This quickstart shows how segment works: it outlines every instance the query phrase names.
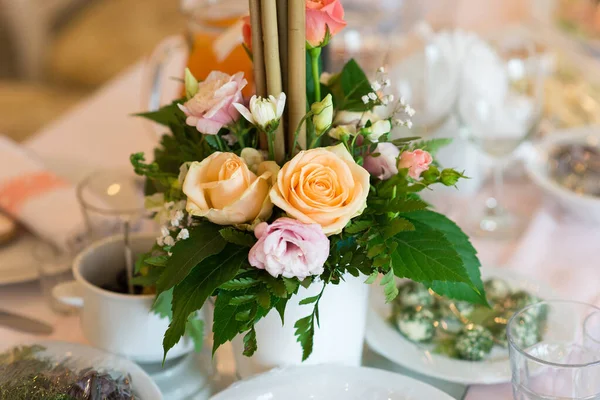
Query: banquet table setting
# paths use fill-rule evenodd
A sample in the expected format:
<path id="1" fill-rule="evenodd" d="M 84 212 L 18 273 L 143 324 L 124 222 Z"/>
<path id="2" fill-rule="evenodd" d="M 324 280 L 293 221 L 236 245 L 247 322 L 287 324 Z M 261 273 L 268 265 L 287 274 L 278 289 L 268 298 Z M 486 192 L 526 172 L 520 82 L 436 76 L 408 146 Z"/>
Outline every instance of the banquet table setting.
<path id="1" fill-rule="evenodd" d="M 352 1 L 248 1 L 225 30 L 208 46 L 195 31 L 196 47 L 188 48 L 190 38 L 168 37 L 153 51 L 20 144 L 0 133 L 0 399 L 138 399 L 142 400 L 243 399 L 464 399 L 468 400 L 599 399 L 600 387 L 600 125 L 596 125 L 600 60 L 576 39 L 546 27 L 515 27 L 489 36 L 419 21 L 410 31 L 391 31 L 385 58 L 376 61 L 369 31 L 355 47 L 356 31 L 344 32 L 355 18 Z M 321 32 L 308 22 L 315 14 L 328 19 Z"/>

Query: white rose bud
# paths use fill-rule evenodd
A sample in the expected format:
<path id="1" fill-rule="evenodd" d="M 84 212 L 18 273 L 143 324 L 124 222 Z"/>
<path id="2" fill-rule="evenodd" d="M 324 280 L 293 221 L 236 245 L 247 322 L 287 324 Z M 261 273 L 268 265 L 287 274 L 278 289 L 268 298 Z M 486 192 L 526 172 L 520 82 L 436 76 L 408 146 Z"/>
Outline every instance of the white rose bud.
<path id="1" fill-rule="evenodd" d="M 368 128 L 366 128 L 368 131 L 367 137 L 371 142 L 376 143 L 378 142 L 380 137 L 390 132 L 392 128 L 392 123 L 388 120 L 379 120 L 374 123 Z"/>
<path id="2" fill-rule="evenodd" d="M 343 137 L 355 136 L 357 134 L 356 127 L 355 125 L 341 125 L 331 129 L 328 134 L 331 137 L 337 140 L 342 140 Z"/>
<path id="3" fill-rule="evenodd" d="M 272 95 L 267 98 L 257 97 L 255 94 L 251 99 L 248 108 L 239 103 L 234 103 L 233 105 L 244 118 L 263 131 L 273 131 L 278 125 L 285 107 L 286 96 L 283 92 L 276 98 Z"/>
<path id="4" fill-rule="evenodd" d="M 320 102 L 316 102 L 312 104 L 311 109 L 313 116 L 313 122 L 316 132 L 317 136 L 321 136 L 323 134 L 328 130 L 332 123 L 333 117 L 333 106 L 332 97 L 330 93 Z"/>

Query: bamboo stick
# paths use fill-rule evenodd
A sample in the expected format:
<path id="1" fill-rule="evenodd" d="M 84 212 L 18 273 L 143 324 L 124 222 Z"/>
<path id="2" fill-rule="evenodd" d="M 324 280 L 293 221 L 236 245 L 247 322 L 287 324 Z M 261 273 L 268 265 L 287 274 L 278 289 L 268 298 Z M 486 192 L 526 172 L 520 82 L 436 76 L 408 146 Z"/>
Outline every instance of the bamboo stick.
<path id="1" fill-rule="evenodd" d="M 265 97 L 267 93 L 264 59 L 264 53 L 261 14 L 260 0 L 249 0 L 249 6 L 252 34 L 253 71 L 254 80 L 256 95 L 258 96 Z M 259 139 L 259 148 L 263 150 L 268 150 L 268 142 L 266 137 L 264 134 L 260 134 Z"/>
<path id="2" fill-rule="evenodd" d="M 288 41 L 288 64 L 290 67 L 286 72 L 288 79 L 288 111 L 289 115 L 288 124 L 288 135 L 287 142 L 291 148 L 294 138 L 295 132 L 300 122 L 306 113 L 307 108 L 306 89 L 306 32 L 305 23 L 306 19 L 305 0 L 289 0 L 288 21 L 288 28 L 289 36 Z M 306 149 L 306 132 L 305 125 L 303 125 L 298 136 L 298 143 L 302 149 Z"/>
<path id="3" fill-rule="evenodd" d="M 257 96 L 265 96 L 267 92 L 266 87 L 264 57 L 264 52 L 262 36 L 262 28 L 261 15 L 260 0 L 249 0 L 249 6 L 251 22 L 252 36 L 253 67 L 254 75 L 254 80 Z"/>
<path id="4" fill-rule="evenodd" d="M 277 0 L 278 33 L 279 38 L 280 62 L 282 74 L 282 86 L 283 90 L 287 95 L 288 89 L 288 83 L 287 85 L 288 77 L 288 36 L 289 38 L 288 29 L 288 0 Z"/>
<path id="5" fill-rule="evenodd" d="M 267 90 L 268 95 L 278 96 L 282 91 L 281 67 L 279 57 L 279 42 L 277 22 L 277 11 L 276 0 L 261 0 L 261 8 L 265 65 Z M 285 157 L 285 143 L 284 124 L 280 124 L 275 134 L 275 158 L 278 163 L 283 162 Z"/>

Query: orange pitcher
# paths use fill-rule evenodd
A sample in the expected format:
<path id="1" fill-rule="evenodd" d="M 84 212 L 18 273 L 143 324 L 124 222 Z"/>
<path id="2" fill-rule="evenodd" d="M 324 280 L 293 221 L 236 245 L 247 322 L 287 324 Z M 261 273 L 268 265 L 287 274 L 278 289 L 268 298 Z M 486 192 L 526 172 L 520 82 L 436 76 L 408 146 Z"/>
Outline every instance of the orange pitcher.
<path id="1" fill-rule="evenodd" d="M 236 0 L 195 0 L 192 5 L 185 10 L 188 20 L 187 28 L 184 37 L 168 38 L 155 51 L 150 60 L 147 71 L 148 88 L 147 93 L 144 97 L 144 107 L 150 110 L 155 110 L 182 94 L 183 67 L 186 65 L 198 80 L 204 80 L 212 70 L 218 70 L 232 75 L 241 71 L 249 83 L 244 92 L 245 97 L 251 95 L 254 89 L 253 81 L 252 62 L 243 45 L 242 18 L 248 15 L 248 1 Z M 187 59 L 183 64 L 176 58 L 181 58 L 182 54 L 187 55 Z M 176 89 L 172 88 L 177 85 Z"/>

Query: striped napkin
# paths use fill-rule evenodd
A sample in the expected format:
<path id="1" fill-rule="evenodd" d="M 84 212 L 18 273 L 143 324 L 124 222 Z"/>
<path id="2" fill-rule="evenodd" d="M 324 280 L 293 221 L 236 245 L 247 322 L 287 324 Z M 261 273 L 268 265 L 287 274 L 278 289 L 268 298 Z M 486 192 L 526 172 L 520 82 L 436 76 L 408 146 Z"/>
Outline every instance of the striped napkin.
<path id="1" fill-rule="evenodd" d="M 75 249 L 82 240 L 85 230 L 84 217 L 76 197 L 76 190 L 74 186 L 45 168 L 35 155 L 4 136 L 0 136 L 0 210 L 23 225 L 40 238 L 53 244 L 64 250 Z"/>

